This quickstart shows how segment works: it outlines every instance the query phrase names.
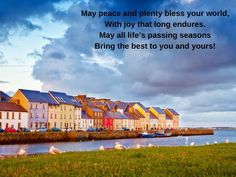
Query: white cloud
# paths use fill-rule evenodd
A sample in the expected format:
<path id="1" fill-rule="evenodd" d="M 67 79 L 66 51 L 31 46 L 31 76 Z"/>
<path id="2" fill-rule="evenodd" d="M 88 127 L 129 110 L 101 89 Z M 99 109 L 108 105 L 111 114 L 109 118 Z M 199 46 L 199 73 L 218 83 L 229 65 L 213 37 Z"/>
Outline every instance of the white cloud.
<path id="1" fill-rule="evenodd" d="M 181 3 L 184 4 L 190 4 L 194 2 L 195 1 L 197 0 L 181 0 Z"/>

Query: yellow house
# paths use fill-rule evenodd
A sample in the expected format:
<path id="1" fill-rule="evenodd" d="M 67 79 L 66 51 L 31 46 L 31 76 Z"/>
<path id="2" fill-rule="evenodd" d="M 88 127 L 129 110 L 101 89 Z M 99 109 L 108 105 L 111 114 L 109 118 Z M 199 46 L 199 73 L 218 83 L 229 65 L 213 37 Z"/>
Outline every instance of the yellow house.
<path id="1" fill-rule="evenodd" d="M 137 128 L 143 130 L 147 130 L 151 129 L 150 124 L 150 117 L 149 110 L 140 103 L 131 103 L 130 105 L 133 107 L 134 111 L 134 112 L 139 118 L 139 128 Z"/>
<path id="2" fill-rule="evenodd" d="M 151 114 L 158 118 L 158 129 L 165 129 L 166 127 L 166 115 L 165 113 L 161 108 L 157 107 L 150 107 L 149 110 Z"/>
<path id="3" fill-rule="evenodd" d="M 173 129 L 178 129 L 179 127 L 179 119 L 180 119 L 179 115 L 175 110 L 170 108 L 165 108 L 167 109 L 164 109 L 165 114 L 169 117 L 170 117 L 171 121 L 172 119 L 173 125 Z"/>
<path id="4" fill-rule="evenodd" d="M 70 128 L 74 130 L 80 129 L 79 128 L 79 122 L 77 122 L 81 120 L 82 111 L 82 107 L 79 101 L 77 101 L 71 96 L 65 94 L 65 93 L 49 91 L 49 95 L 57 102 L 57 105 L 53 105 L 49 106 L 49 117 L 48 122 L 49 128 L 55 127 L 63 129 L 67 129 Z"/>

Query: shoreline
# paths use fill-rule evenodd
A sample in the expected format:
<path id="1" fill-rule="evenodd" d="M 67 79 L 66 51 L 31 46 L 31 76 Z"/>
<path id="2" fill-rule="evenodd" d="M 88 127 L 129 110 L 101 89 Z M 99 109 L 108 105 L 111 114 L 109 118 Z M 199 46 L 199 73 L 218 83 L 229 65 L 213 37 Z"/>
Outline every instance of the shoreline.
<path id="1" fill-rule="evenodd" d="M 35 132 L 23 133 L 6 133 L 0 134 L 0 145 L 21 144 L 35 144 L 40 143 L 61 142 L 76 142 L 81 141 L 102 140 L 123 139 L 127 139 L 140 138 L 140 133 L 142 133 L 143 132 L 133 131 L 106 131 L 102 132 L 49 132 L 39 133 Z M 187 129 L 185 130 L 173 130 L 171 131 L 172 135 L 169 137 L 180 136 L 190 136 L 209 135 L 213 135 L 215 130 L 211 129 Z M 149 131 L 149 133 L 153 133 L 155 131 Z M 162 138 L 168 138 L 166 137 L 159 137 Z"/>

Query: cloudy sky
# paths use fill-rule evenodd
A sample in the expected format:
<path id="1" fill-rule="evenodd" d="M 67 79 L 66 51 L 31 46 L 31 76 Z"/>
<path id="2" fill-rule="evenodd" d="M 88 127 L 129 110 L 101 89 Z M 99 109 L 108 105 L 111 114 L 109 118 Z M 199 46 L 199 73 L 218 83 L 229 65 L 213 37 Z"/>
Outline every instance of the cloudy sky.
<path id="1" fill-rule="evenodd" d="M 147 106 L 153 105 L 164 107 L 174 107 L 181 115 L 181 126 L 236 126 L 236 60 L 235 56 L 236 42 L 236 0 L 230 0 L 226 1 L 222 0 L 209 1 L 199 0 L 151 0 L 147 1 L 139 0 L 57 0 L 20 0 L 0 1 L 0 89 L 10 94 L 14 93 L 19 88 L 35 89 L 44 91 L 53 90 L 66 92 L 70 94 L 87 94 L 91 96 L 108 97 L 116 100 L 120 99 L 128 101 L 141 101 Z M 208 26 L 202 29 L 175 29 L 171 32 L 197 32 L 208 32 L 212 34 L 212 38 L 207 40 L 190 40 L 189 42 L 211 43 L 215 42 L 217 46 L 215 50 L 200 50 L 196 51 L 180 50 L 168 50 L 164 51 L 152 50 L 127 50 L 123 51 L 95 50 L 93 44 L 98 38 L 98 31 L 110 31 L 104 28 L 103 20 L 112 20 L 105 18 L 101 19 L 81 17 L 81 10 L 91 10 L 95 11 L 104 10 L 163 10 L 168 9 L 182 11 L 197 10 L 201 11 L 218 10 L 228 10 L 230 17 L 215 17 L 210 18 L 202 17 L 192 17 L 189 21 L 201 21 Z M 178 21 L 180 18 L 165 18 L 161 21 Z M 146 32 L 157 32 L 157 29 L 147 29 Z M 172 40 L 158 40 L 162 42 L 172 43 Z M 148 42 L 139 39 L 134 42 Z M 158 29 L 160 33 L 166 29 Z M 154 20 L 149 17 L 144 20 Z M 108 39 L 100 42 L 110 42 Z M 126 40 L 125 42 L 129 43 L 134 41 Z M 140 31 L 139 28 L 132 31 Z M 114 31 L 119 29 L 110 29 Z M 139 20 L 134 18 L 131 20 Z"/>

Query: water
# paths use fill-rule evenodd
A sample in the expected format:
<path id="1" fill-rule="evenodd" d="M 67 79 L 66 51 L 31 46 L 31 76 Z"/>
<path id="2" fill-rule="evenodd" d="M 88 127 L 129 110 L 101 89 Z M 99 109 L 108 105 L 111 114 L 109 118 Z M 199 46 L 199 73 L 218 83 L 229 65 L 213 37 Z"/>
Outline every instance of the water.
<path id="1" fill-rule="evenodd" d="M 24 148 L 28 154 L 35 154 L 48 153 L 50 146 L 54 146 L 58 148 L 67 152 L 76 151 L 89 151 L 98 150 L 100 146 L 104 146 L 106 148 L 110 148 L 114 147 L 115 142 L 119 142 L 123 145 L 127 147 L 135 147 L 138 143 L 142 146 L 148 146 L 149 143 L 160 146 L 186 146 L 193 142 L 197 145 L 203 145 L 207 143 L 213 144 L 215 140 L 219 143 L 223 143 L 227 139 L 231 142 L 236 142 L 236 130 L 216 130 L 214 135 L 194 136 L 183 136 L 163 138 L 148 138 L 144 139 L 140 138 L 136 139 L 130 139 L 108 140 L 95 141 L 79 142 L 62 142 L 54 143 L 32 144 L 10 145 L 0 145 L 0 155 L 12 155 L 17 153 L 20 148 Z"/>

